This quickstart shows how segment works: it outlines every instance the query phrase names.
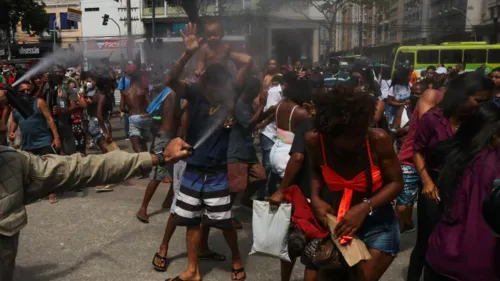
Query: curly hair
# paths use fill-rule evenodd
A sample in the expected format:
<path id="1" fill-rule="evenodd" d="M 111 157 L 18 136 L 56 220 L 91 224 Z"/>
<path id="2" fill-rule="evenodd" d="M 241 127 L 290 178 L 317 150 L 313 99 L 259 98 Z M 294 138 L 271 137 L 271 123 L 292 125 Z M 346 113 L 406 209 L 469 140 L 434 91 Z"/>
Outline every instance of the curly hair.
<path id="1" fill-rule="evenodd" d="M 348 132 L 362 131 L 365 132 L 368 128 L 372 120 L 376 110 L 377 98 L 364 92 L 356 91 L 354 86 L 338 85 L 329 92 L 316 95 L 314 102 L 316 106 L 315 127 L 316 131 L 322 134 L 330 135 L 333 137 L 337 137 Z"/>

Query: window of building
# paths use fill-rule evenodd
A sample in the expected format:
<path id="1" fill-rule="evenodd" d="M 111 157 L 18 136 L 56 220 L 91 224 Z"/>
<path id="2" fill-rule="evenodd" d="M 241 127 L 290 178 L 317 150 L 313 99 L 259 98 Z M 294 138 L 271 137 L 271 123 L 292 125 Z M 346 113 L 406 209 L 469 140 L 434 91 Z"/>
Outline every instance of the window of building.
<path id="1" fill-rule="evenodd" d="M 465 63 L 470 63 L 479 64 L 486 63 L 486 55 L 487 51 L 485 50 L 464 50 L 464 59 Z"/>
<path id="2" fill-rule="evenodd" d="M 78 29 L 78 22 L 69 20 L 67 18 L 67 13 L 59 13 L 60 18 L 61 30 L 67 30 Z"/>
<path id="3" fill-rule="evenodd" d="M 488 63 L 500 63 L 500 49 L 491 49 L 489 50 L 488 51 Z"/>
<path id="4" fill-rule="evenodd" d="M 417 64 L 436 65 L 438 64 L 439 60 L 439 51 L 437 50 L 419 50 L 421 51 L 417 51 Z"/>
<path id="5" fill-rule="evenodd" d="M 98 8 L 100 7 L 94 7 L 90 8 L 85 8 L 84 11 L 87 12 L 93 12 L 101 10 Z"/>
<path id="6" fill-rule="evenodd" d="M 49 19 L 48 26 L 49 30 L 54 30 L 57 25 L 58 25 L 56 19 L 56 15 L 55 13 L 51 13 L 49 14 L 48 15 Z"/>
<path id="7" fill-rule="evenodd" d="M 454 64 L 461 63 L 463 59 L 462 58 L 462 50 L 442 50 L 440 53 L 440 63 L 447 65 L 448 64 Z"/>

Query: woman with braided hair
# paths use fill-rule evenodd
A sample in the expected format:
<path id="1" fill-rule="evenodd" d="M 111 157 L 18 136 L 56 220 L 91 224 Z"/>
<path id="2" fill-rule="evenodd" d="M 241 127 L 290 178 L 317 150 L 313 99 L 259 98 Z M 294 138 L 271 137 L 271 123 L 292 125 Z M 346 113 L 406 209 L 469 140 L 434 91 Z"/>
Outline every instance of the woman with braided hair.
<path id="1" fill-rule="evenodd" d="M 399 227 L 391 203 L 403 189 L 403 182 L 400 164 L 393 148 L 390 136 L 382 129 L 370 128 L 377 105 L 377 98 L 364 92 L 358 87 L 352 86 L 337 86 L 330 93 L 319 94 L 316 100 L 315 130 L 308 132 L 306 136 L 307 150 L 310 156 L 312 169 L 311 182 L 311 204 L 316 217 L 322 222 L 326 221 L 327 214 L 336 215 L 339 223 L 335 229 L 335 235 L 339 238 L 341 243 L 349 243 L 354 234 L 365 243 L 372 257 L 369 261 L 362 261 L 348 270 L 329 274 L 329 280 L 360 280 L 375 281 L 379 279 L 390 265 L 399 251 Z M 321 189 L 326 185 L 332 194 L 333 202 L 325 202 L 321 196 Z"/>

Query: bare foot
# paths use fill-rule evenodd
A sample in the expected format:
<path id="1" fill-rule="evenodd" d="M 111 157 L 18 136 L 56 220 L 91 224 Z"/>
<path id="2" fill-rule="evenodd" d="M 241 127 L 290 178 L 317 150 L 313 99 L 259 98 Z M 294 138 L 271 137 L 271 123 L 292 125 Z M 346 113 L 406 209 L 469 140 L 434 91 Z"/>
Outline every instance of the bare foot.
<path id="1" fill-rule="evenodd" d="M 138 220 L 144 223 L 149 223 L 149 218 L 147 214 L 147 209 L 145 208 L 139 208 L 141 209 L 137 212 L 136 216 Z"/>
<path id="2" fill-rule="evenodd" d="M 195 272 L 185 272 L 179 275 L 178 278 L 184 281 L 201 281 L 201 276 L 199 272 L 199 271 Z M 171 279 L 170 280 L 175 280 L 175 278 Z M 170 279 L 166 279 L 168 280 Z"/>
<path id="3" fill-rule="evenodd" d="M 52 193 L 48 195 L 50 196 L 49 197 L 48 202 L 51 204 L 57 203 L 58 201 L 57 196 L 56 198 L 56 194 Z"/>

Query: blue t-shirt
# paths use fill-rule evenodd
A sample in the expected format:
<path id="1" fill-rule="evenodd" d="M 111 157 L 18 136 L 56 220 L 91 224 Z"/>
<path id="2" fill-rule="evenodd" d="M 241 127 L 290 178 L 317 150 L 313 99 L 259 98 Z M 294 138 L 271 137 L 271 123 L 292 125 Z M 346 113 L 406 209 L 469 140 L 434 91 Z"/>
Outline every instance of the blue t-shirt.
<path id="1" fill-rule="evenodd" d="M 228 111 L 223 105 L 212 107 L 206 99 L 202 95 L 198 83 L 191 86 L 186 85 L 185 98 L 189 103 L 189 126 L 186 141 L 191 145 L 195 146 L 194 155 L 185 161 L 190 165 L 209 168 L 218 167 L 222 167 L 226 168 L 227 162 L 227 154 L 230 130 L 224 128 L 223 124 L 227 116 Z"/>
<path id="2" fill-rule="evenodd" d="M 124 91 L 130 88 L 130 79 L 124 76 L 122 76 L 119 81 L 117 89 L 123 91 Z"/>

